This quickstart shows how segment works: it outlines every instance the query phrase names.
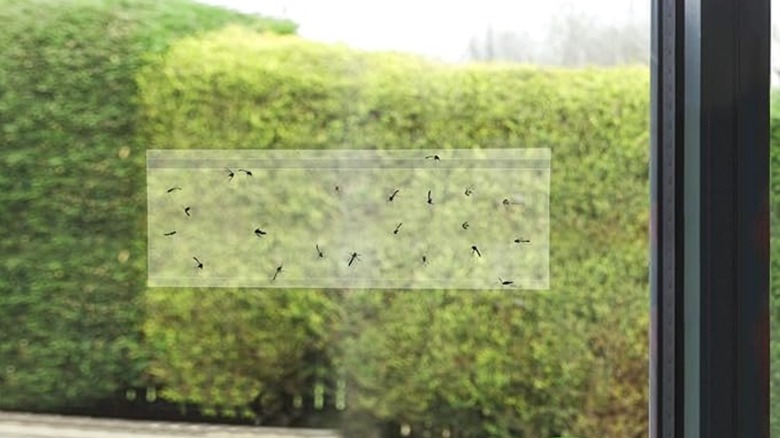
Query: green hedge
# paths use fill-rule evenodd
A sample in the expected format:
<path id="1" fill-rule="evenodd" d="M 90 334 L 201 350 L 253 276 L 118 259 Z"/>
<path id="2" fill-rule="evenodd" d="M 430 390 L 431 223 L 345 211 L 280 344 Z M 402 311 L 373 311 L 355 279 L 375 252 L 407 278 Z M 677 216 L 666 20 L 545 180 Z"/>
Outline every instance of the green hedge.
<path id="1" fill-rule="evenodd" d="M 770 239 L 771 248 L 770 265 L 770 328 L 770 382 L 771 386 L 770 409 L 770 428 L 772 437 L 780 436 L 780 203 L 778 197 L 780 193 L 780 95 L 775 92 L 771 98 L 770 137 L 770 170 L 771 174 L 770 185 L 771 198 L 770 203 L 771 208 Z"/>
<path id="2" fill-rule="evenodd" d="M 0 0 L 0 164 L 0 227 L 3 231 L 0 252 L 0 409 L 59 409 L 85 405 L 113 395 L 117 390 L 137 383 L 148 363 L 139 347 L 141 314 L 138 297 L 145 284 L 145 215 L 144 144 L 139 142 L 135 75 L 151 53 L 162 52 L 174 38 L 217 28 L 229 23 L 290 33 L 296 29 L 291 23 L 262 20 L 183 0 L 159 1 L 153 0 Z"/>
<path id="3" fill-rule="evenodd" d="M 452 291 L 398 292 L 257 291 L 149 290 L 146 297 L 148 316 L 145 333 L 153 350 L 153 374 L 164 387 L 164 398 L 233 407 L 255 403 L 255 412 L 263 412 L 263 388 L 275 387 L 281 399 L 300 397 L 309 383 L 331 372 L 346 389 L 345 430 L 360 437 L 376 424 L 411 424 L 415 430 L 449 428 L 460 436 L 551 436 L 570 433 L 586 436 L 642 436 L 646 435 L 648 287 L 647 280 L 648 113 L 649 79 L 645 69 L 585 70 L 535 69 L 504 65 L 447 66 L 404 55 L 368 53 L 286 37 L 261 37 L 238 27 L 205 36 L 181 40 L 138 75 L 144 141 L 148 148 L 202 149 L 271 148 L 396 148 L 551 147 L 553 152 L 551 211 L 551 290 L 540 293 L 468 293 Z M 246 321 L 271 320 L 250 346 L 235 341 L 218 348 L 214 343 L 223 336 L 243 338 L 246 328 L 229 325 L 230 313 L 211 310 L 219 304 L 220 309 L 244 309 Z M 288 341 L 327 360 L 323 371 L 284 352 Z M 269 369 L 285 368 L 291 384 L 286 386 L 273 373 L 246 373 L 261 363 Z M 212 347 L 230 357 L 229 364 L 202 359 Z"/>
<path id="4" fill-rule="evenodd" d="M 380 423 L 406 423 L 434 429 L 448 427 L 462 434 L 547 436 L 567 432 L 583 436 L 642 436 L 646 435 L 647 207 L 648 76 L 643 69 L 565 71 L 499 65 L 450 67 L 403 55 L 365 53 L 288 38 L 258 38 L 255 33 L 236 28 L 168 45 L 178 37 L 235 23 L 257 30 L 293 33 L 294 25 L 249 17 L 186 1 L 122 0 L 0 0 L 0 220 L 5 235 L 0 241 L 0 409 L 58 409 L 107 397 L 150 373 L 169 399 L 209 407 L 240 407 L 248 415 L 271 415 L 314 386 L 326 392 L 330 381 L 346 386 L 345 428 L 358 435 Z M 336 293 L 331 291 L 151 290 L 142 295 L 145 273 L 144 148 L 389 148 L 540 147 L 553 149 L 551 291 L 537 294 L 431 292 Z M 779 257 L 772 257 L 772 363 L 780 364 L 778 287 Z M 772 199 L 772 252 L 777 250 L 780 209 Z M 772 145 L 780 144 L 780 122 L 776 110 L 772 119 Z M 780 168 L 780 149 L 772 147 L 772 168 Z M 780 366 L 772 370 L 773 389 L 780 385 Z M 780 415 L 772 416 L 772 432 L 780 434 Z M 772 173 L 772 194 L 780 190 L 777 171 Z M 772 397 L 772 414 L 780 412 L 778 397 Z M 141 348 L 140 325 L 148 338 Z"/>

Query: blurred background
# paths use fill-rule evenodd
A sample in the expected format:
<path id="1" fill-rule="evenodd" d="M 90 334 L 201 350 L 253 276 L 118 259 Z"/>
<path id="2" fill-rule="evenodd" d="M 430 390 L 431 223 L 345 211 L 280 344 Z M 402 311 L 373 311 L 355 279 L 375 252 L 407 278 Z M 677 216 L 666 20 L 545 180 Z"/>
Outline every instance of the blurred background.
<path id="1" fill-rule="evenodd" d="M 336 0 L 326 3 L 309 0 L 283 0 L 263 1 L 241 0 L 203 0 L 207 4 L 219 5 L 243 12 L 290 19 L 299 25 L 298 32 L 302 37 L 329 42 L 342 42 L 354 47 L 369 50 L 395 50 L 418 54 L 449 62 L 504 60 L 537 64 L 574 66 L 587 64 L 608 65 L 644 62 L 649 58 L 650 3 L 645 0 L 590 0 L 583 2 L 568 0 L 553 0 L 544 2 L 491 0 L 458 2 L 453 4 L 435 1 L 419 2 L 404 0 L 395 2 L 383 1 L 367 3 L 354 0 Z"/>
<path id="2" fill-rule="evenodd" d="M 649 287 L 648 283 L 649 1 L 533 2 L 425 2 L 289 1 L 200 3 L 188 0 L 0 0 L 0 229 L 0 410 L 152 420 L 331 429 L 346 437 L 644 437 L 647 433 Z M 552 149 L 549 291 L 385 290 L 298 290 L 147 287 L 147 149 L 402 149 L 439 150 L 491 147 Z M 780 123 L 772 112 L 772 165 L 780 158 Z M 772 288 L 772 346 L 779 344 L 777 286 Z M 780 438 L 780 401 L 772 398 L 772 435 Z M 772 348 L 773 384 L 780 381 L 780 348 Z M 773 252 L 778 229 L 772 226 Z"/>

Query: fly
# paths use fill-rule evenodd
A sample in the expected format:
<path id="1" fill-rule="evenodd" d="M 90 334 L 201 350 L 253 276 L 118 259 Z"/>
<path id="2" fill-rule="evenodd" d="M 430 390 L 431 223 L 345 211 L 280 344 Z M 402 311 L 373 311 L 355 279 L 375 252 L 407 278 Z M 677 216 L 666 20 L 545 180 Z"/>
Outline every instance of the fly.
<path id="1" fill-rule="evenodd" d="M 468 197 L 469 196 L 473 193 L 474 187 L 470 187 L 472 186 L 468 187 L 467 187 L 464 192 L 464 195 Z"/>
<path id="2" fill-rule="evenodd" d="M 184 213 L 185 213 L 187 217 L 188 217 L 192 216 L 190 214 L 191 208 L 188 206 L 184 208 Z"/>
<path id="3" fill-rule="evenodd" d="M 259 228 L 256 228 L 254 231 L 255 235 L 259 238 L 261 238 L 267 234 L 267 232 Z"/>
<path id="4" fill-rule="evenodd" d="M 176 231 L 175 230 L 167 233 L 164 233 L 165 236 L 171 236 L 176 234 Z"/>
<path id="5" fill-rule="evenodd" d="M 465 230 L 467 230 L 470 226 L 469 222 L 468 221 L 461 223 L 461 227 Z"/>
<path id="6" fill-rule="evenodd" d="M 229 168 L 224 168 L 227 170 L 228 174 L 228 179 L 231 180 L 233 179 L 235 175 L 233 171 Z"/>
<path id="7" fill-rule="evenodd" d="M 435 161 L 440 161 L 440 157 L 437 155 L 430 155 L 425 157 L 427 159 L 433 159 Z"/>
<path id="8" fill-rule="evenodd" d="M 514 282 L 510 280 L 502 280 L 499 276 L 499 281 L 500 281 L 502 285 L 506 286 L 508 285 L 512 285 Z"/>
<path id="9" fill-rule="evenodd" d="M 238 169 L 239 172 L 243 172 L 244 173 L 248 176 L 252 176 L 253 175 L 251 171 L 243 169 Z"/>

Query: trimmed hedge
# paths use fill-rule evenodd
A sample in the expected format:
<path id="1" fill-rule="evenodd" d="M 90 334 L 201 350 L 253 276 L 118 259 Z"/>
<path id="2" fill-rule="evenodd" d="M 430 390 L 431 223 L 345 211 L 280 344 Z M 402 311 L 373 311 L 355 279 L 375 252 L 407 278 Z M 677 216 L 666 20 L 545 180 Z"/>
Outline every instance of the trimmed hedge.
<path id="1" fill-rule="evenodd" d="M 553 152 L 551 211 L 551 291 L 539 293 L 468 293 L 452 291 L 378 292 L 272 291 L 274 306 L 267 291 L 244 290 L 217 292 L 155 289 L 147 291 L 145 333 L 153 350 L 154 375 L 165 388 L 163 396 L 178 401 L 243 407 L 255 402 L 255 412 L 263 412 L 263 388 L 276 388 L 276 400 L 303 397 L 307 385 L 281 383 L 277 376 L 245 373 L 260 360 L 268 369 L 285 368 L 290 382 L 318 382 L 326 372 L 346 391 L 345 430 L 362 437 L 379 424 L 411 424 L 414 431 L 449 429 L 454 436 L 550 436 L 563 435 L 640 437 L 646 435 L 647 377 L 647 244 L 648 76 L 645 69 L 583 70 L 538 69 L 503 65 L 448 66 L 405 55 L 368 53 L 286 37 L 262 37 L 237 27 L 201 37 L 182 39 L 138 74 L 145 144 L 150 148 L 306 148 L 394 148 L 551 147 Z M 277 321 L 264 327 L 279 338 L 262 333 L 251 347 L 234 343 L 219 347 L 228 363 L 204 362 L 203 356 L 220 336 L 243 338 L 245 328 L 228 326 L 229 314 L 211 311 L 217 304 L 227 309 L 246 309 L 248 321 Z M 286 339 L 324 359 L 327 366 L 314 371 L 308 362 L 284 354 Z"/>
<path id="2" fill-rule="evenodd" d="M 0 247 L 0 395 L 0 409 L 71 409 L 113 396 L 116 391 L 138 383 L 148 363 L 140 347 L 141 308 L 137 300 L 145 282 L 145 215 L 144 146 L 137 137 L 138 119 L 135 76 L 149 54 L 164 51 L 172 39 L 237 22 L 258 29 L 294 32 L 294 24 L 250 17 L 184 0 L 159 1 L 153 0 L 0 0 L 0 145 L 0 206 L 0 227 L 3 231 Z"/>
<path id="3" fill-rule="evenodd" d="M 770 124 L 770 170 L 771 174 L 770 185 L 771 198 L 770 203 L 770 246 L 771 250 L 770 261 L 770 382 L 771 387 L 770 408 L 770 436 L 780 436 L 780 203 L 778 197 L 780 193 L 780 95 L 775 92 L 771 99 Z"/>
<path id="4" fill-rule="evenodd" d="M 403 55 L 364 53 L 292 39 L 257 38 L 252 32 L 237 29 L 180 42 L 166 55 L 170 43 L 178 37 L 235 23 L 258 30 L 293 33 L 294 25 L 249 17 L 186 1 L 120 0 L 0 0 L 0 163 L 0 222 L 5 232 L 0 247 L 0 409 L 61 409 L 111 396 L 115 390 L 139 383 L 146 371 L 166 387 L 164 394 L 173 400 L 209 406 L 238 406 L 263 419 L 269 408 L 283 409 L 313 385 L 328 394 L 330 382 L 347 387 L 347 427 L 356 435 L 381 423 L 409 423 L 418 428 L 449 428 L 457 434 L 504 436 L 511 433 L 537 436 L 568 431 L 584 436 L 645 436 L 646 421 L 646 184 L 648 79 L 644 69 L 594 70 L 546 70 L 497 65 L 450 67 Z M 448 292 L 325 293 L 321 291 L 284 291 L 270 295 L 246 291 L 151 290 L 139 299 L 145 275 L 144 153 L 146 146 L 159 148 L 500 147 L 553 147 L 552 290 L 541 294 L 468 294 Z M 779 257 L 772 257 L 772 364 L 780 364 L 778 287 Z M 772 249 L 777 250 L 780 210 L 772 200 Z M 772 145 L 780 144 L 779 112 L 772 112 Z M 772 146 L 772 168 L 780 169 L 780 151 Z M 779 173 L 772 171 L 772 194 L 780 190 Z M 780 366 L 771 373 L 773 390 L 780 385 Z M 772 432 L 780 434 L 780 415 L 772 416 Z M 778 397 L 772 397 L 772 414 L 780 412 Z M 142 348 L 139 323 L 149 337 Z M 136 76 L 147 61 L 154 64 Z"/>

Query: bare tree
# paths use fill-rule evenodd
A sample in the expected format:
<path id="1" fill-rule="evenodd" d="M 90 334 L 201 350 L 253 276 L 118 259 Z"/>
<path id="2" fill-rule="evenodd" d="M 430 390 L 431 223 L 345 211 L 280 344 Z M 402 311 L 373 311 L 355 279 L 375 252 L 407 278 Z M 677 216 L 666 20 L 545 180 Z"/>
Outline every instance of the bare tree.
<path id="1" fill-rule="evenodd" d="M 649 16 L 636 13 L 633 7 L 633 0 L 629 5 L 628 14 L 623 20 L 613 23 L 606 23 L 598 17 L 583 10 L 571 7 L 565 9 L 552 19 L 547 34 L 536 40 L 527 31 L 495 31 L 490 25 L 484 37 L 473 36 L 469 44 L 468 57 L 472 60 L 487 61 L 500 60 L 547 65 L 579 66 L 596 65 L 647 64 L 649 60 L 650 42 L 650 29 Z"/>
<path id="2" fill-rule="evenodd" d="M 468 59 L 482 61 L 496 61 L 498 60 L 531 63 L 535 61 L 538 56 L 533 38 L 526 32 L 517 32 L 503 31 L 495 32 L 491 26 L 487 27 L 484 37 L 473 36 L 469 42 L 468 53 Z"/>

